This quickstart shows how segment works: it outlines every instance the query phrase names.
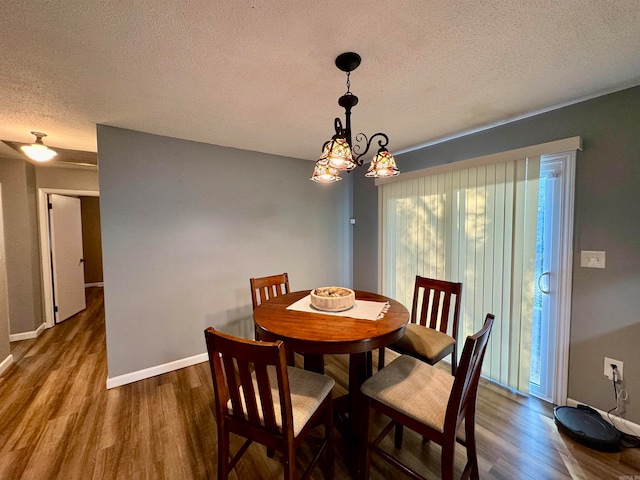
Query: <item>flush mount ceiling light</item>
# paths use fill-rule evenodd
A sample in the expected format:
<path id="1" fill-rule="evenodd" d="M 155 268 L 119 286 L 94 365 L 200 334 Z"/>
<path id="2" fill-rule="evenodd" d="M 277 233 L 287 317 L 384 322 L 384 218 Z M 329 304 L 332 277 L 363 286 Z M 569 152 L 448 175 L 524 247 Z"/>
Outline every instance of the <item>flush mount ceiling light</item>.
<path id="1" fill-rule="evenodd" d="M 358 102 L 358 97 L 350 93 L 350 73 L 360 65 L 361 58 L 357 53 L 347 52 L 338 56 L 335 61 L 336 66 L 342 71 L 346 72 L 346 79 L 347 92 L 339 98 L 338 104 L 345 109 L 345 127 L 338 117 L 334 120 L 335 135 L 323 145 L 322 154 L 316 164 L 311 180 L 320 183 L 331 183 L 341 180 L 340 171 L 350 172 L 357 166 L 362 166 L 364 162 L 362 158 L 369 150 L 374 138 L 379 137 L 378 144 L 379 148 L 371 163 L 365 176 L 375 178 L 393 176 L 400 174 L 393 157 L 386 148 L 389 142 L 387 135 L 383 133 L 376 133 L 369 137 L 362 133 L 358 133 L 355 138 L 358 143 L 354 145 L 352 141 L 351 122 L 351 110 Z"/>
<path id="2" fill-rule="evenodd" d="M 21 147 L 21 150 L 31 159 L 35 161 L 42 162 L 49 161 L 57 155 L 57 152 L 45 146 L 42 140 L 43 137 L 48 136 L 44 133 L 32 131 L 31 133 L 36 136 L 36 140 L 33 144 L 29 145 L 25 145 Z"/>

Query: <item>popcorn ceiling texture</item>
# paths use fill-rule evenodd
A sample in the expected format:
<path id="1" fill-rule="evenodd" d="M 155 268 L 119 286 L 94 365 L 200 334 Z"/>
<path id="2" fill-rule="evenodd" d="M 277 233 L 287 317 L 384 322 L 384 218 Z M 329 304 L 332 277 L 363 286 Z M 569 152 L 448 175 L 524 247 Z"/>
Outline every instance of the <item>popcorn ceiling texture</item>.
<path id="1" fill-rule="evenodd" d="M 46 145 L 96 152 L 96 123 L 226 146 L 315 160 L 322 144 L 332 135 L 333 118 L 343 115 L 336 99 L 345 92 L 345 75 L 334 67 L 334 57 L 345 51 L 356 51 L 363 57 L 362 65 L 351 75 L 351 90 L 361 99 L 352 116 L 354 130 L 371 134 L 382 130 L 389 135 L 393 152 L 640 83 L 640 3 L 636 0 L 539 0 L 533 1 L 491 0 L 391 0 L 340 2 L 332 0 L 309 2 L 282 1 L 183 1 L 89 2 L 82 0 L 24 2 L 20 0 L 4 0 L 1 19 L 0 140 L 31 142 L 30 130 L 47 132 Z M 0 142 L 0 156 L 17 156 L 16 152 Z"/>

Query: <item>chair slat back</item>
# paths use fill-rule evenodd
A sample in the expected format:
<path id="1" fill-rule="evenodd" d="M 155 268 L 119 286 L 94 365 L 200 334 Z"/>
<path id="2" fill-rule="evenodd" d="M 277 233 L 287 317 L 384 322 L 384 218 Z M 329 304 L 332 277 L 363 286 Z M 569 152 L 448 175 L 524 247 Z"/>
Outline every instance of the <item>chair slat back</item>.
<path id="1" fill-rule="evenodd" d="M 265 301 L 277 296 L 279 296 L 290 292 L 290 286 L 287 272 L 282 274 L 250 279 L 253 309 Z"/>
<path id="2" fill-rule="evenodd" d="M 209 327 L 205 333 L 214 387 L 216 406 L 216 419 L 218 423 L 225 417 L 240 423 L 247 423 L 254 427 L 263 429 L 272 434 L 279 433 L 276 420 L 276 410 L 280 410 L 282 421 L 282 431 L 287 431 L 288 426 L 292 424 L 292 410 L 284 346 L 282 342 L 258 342 L 232 337 Z M 269 370 L 277 379 L 280 403 L 275 406 L 269 379 Z M 228 407 L 229 399 L 231 403 L 231 413 Z"/>
<path id="3" fill-rule="evenodd" d="M 475 334 L 466 339 L 460 362 L 455 377 L 454 383 L 448 405 L 445 420 L 445 431 L 455 432 L 467 413 L 468 409 L 475 411 L 475 407 L 480 374 L 482 365 L 488 342 L 489 335 L 495 319 L 494 314 L 487 314 L 482 328 Z M 452 422 L 455 426 L 450 425 Z"/>
<path id="4" fill-rule="evenodd" d="M 452 336 L 456 340 L 459 320 L 462 288 L 462 283 L 457 283 L 417 276 L 416 277 L 410 322 L 419 324 Z M 448 332 L 450 323 L 452 327 L 452 332 Z"/>

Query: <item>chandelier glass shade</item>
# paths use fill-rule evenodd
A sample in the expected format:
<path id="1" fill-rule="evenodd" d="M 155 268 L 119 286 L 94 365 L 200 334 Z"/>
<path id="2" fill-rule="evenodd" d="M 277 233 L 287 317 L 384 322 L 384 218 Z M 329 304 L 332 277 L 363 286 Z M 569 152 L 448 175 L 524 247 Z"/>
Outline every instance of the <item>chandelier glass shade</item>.
<path id="1" fill-rule="evenodd" d="M 25 145 L 20 148 L 30 159 L 40 162 L 45 162 L 50 160 L 56 156 L 57 152 L 49 148 L 43 143 L 42 138 L 46 136 L 46 134 L 39 132 L 30 132 L 36 136 L 36 140 L 33 144 L 29 145 Z"/>
<path id="2" fill-rule="evenodd" d="M 319 183 L 332 183 L 343 179 L 339 176 L 338 170 L 334 168 L 329 165 L 328 160 L 325 159 L 324 161 L 318 160 L 315 165 L 314 172 L 311 178 L 312 181 Z"/>
<path id="3" fill-rule="evenodd" d="M 341 119 L 336 118 L 334 122 L 335 135 L 323 145 L 322 154 L 316 164 L 311 180 L 320 183 L 331 183 L 341 180 L 340 171 L 350 172 L 358 166 L 362 166 L 364 162 L 362 158 L 369 150 L 374 138 L 378 138 L 379 149 L 372 161 L 365 176 L 376 178 L 394 176 L 400 173 L 393 157 L 386 147 L 389 142 L 387 135 L 380 132 L 368 137 L 362 133 L 358 133 L 355 138 L 359 143 L 354 145 L 352 141 L 351 122 L 351 110 L 358 102 L 358 97 L 350 92 L 350 73 L 359 66 L 361 59 L 357 53 L 347 52 L 338 56 L 335 61 L 337 68 L 347 73 L 347 92 L 339 98 L 338 104 L 345 109 L 345 123 L 344 128 Z"/>
<path id="4" fill-rule="evenodd" d="M 327 143 L 323 150 L 323 153 L 320 159 L 327 159 L 329 166 L 341 171 L 350 171 L 356 167 L 356 164 L 353 160 L 351 148 L 346 139 L 342 136 L 334 135 L 331 141 Z"/>
<path id="5" fill-rule="evenodd" d="M 394 158 L 385 148 L 381 148 L 371 162 L 367 172 L 364 176 L 368 177 L 379 178 L 400 175 Z"/>

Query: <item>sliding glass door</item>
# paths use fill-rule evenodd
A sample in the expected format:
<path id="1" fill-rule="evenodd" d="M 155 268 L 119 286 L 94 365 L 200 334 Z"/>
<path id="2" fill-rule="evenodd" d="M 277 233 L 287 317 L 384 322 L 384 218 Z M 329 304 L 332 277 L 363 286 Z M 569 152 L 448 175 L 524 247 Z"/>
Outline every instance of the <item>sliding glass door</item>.
<path id="1" fill-rule="evenodd" d="M 565 402 L 571 293 L 573 200 L 576 154 L 574 150 L 517 159 L 505 159 L 506 154 L 497 155 L 495 163 L 482 159 L 435 167 L 398 179 L 380 184 L 380 279 L 382 293 L 410 306 L 415 275 L 463 282 L 461 323 L 458 342 L 478 330 L 486 312 L 494 313 L 496 318 L 483 368 L 483 375 L 500 383 L 558 404 Z"/>

